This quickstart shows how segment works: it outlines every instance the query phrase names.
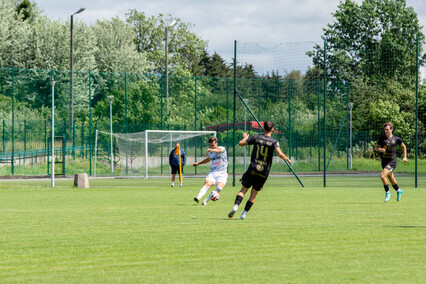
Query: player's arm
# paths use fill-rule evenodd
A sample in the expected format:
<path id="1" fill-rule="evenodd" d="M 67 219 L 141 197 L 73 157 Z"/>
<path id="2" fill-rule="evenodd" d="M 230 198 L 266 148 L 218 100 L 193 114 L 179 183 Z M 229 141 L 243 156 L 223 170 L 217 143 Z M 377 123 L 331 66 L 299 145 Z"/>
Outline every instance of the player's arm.
<path id="1" fill-rule="evenodd" d="M 384 147 L 385 148 L 381 148 L 379 144 L 376 144 L 374 148 L 375 151 L 382 152 L 386 152 L 386 148 Z"/>
<path id="2" fill-rule="evenodd" d="M 407 150 L 406 146 L 402 141 L 401 146 L 401 147 L 403 151 L 403 162 L 407 162 L 407 155 L 406 157 Z"/>
<path id="3" fill-rule="evenodd" d="M 287 161 L 290 165 L 291 163 L 291 162 L 289 158 L 281 151 L 280 147 L 276 147 L 275 150 L 275 151 L 280 158 Z"/>
<path id="4" fill-rule="evenodd" d="M 211 161 L 210 157 L 208 157 L 203 160 L 199 162 L 193 164 L 194 167 L 196 167 L 202 164 L 205 164 Z"/>
<path id="5" fill-rule="evenodd" d="M 248 145 L 247 140 L 249 136 L 247 133 L 244 133 L 243 135 L 243 139 L 239 141 L 238 145 L 242 147 Z"/>

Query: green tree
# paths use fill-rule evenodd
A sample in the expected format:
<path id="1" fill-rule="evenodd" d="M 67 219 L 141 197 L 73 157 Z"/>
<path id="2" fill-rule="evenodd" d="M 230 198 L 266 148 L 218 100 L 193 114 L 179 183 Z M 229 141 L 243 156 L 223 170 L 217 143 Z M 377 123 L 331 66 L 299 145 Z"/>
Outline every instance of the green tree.
<path id="1" fill-rule="evenodd" d="M 208 43 L 191 31 L 192 24 L 183 22 L 178 18 L 174 18 L 170 15 L 165 16 L 161 14 L 157 17 L 152 16 L 148 18 L 143 12 L 139 12 L 135 9 L 131 9 L 126 15 L 127 21 L 133 28 L 136 34 L 133 38 L 136 50 L 147 54 L 147 59 L 153 66 L 154 73 L 165 73 L 165 29 L 172 21 L 176 21 L 175 25 L 168 29 L 168 47 L 169 61 L 168 59 L 170 73 L 176 73 L 176 69 L 192 70 L 194 65 L 198 64 L 200 57 Z"/>
<path id="2" fill-rule="evenodd" d="M 354 0 L 344 0 L 338 6 L 337 10 L 333 15 L 336 20 L 325 28 L 323 38 L 327 43 L 327 77 L 338 81 L 360 79 L 372 81 L 379 81 L 385 78 L 392 78 L 407 84 L 412 83 L 415 77 L 415 66 L 416 40 L 419 36 L 421 47 L 425 39 L 418 22 L 417 15 L 412 7 L 408 7 L 405 0 L 364 0 L 359 6 Z M 315 51 L 310 53 L 316 66 L 323 70 L 324 47 L 316 44 Z"/>

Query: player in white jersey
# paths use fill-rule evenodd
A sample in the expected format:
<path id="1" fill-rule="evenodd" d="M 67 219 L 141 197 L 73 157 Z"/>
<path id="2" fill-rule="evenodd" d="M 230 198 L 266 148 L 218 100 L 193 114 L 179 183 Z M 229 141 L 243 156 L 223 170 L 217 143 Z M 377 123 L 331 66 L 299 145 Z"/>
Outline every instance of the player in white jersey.
<path id="1" fill-rule="evenodd" d="M 201 189 L 197 197 L 193 198 L 195 202 L 199 203 L 201 199 L 212 185 L 216 184 L 216 190 L 219 194 L 224 187 L 227 181 L 228 174 L 227 173 L 227 165 L 228 167 L 227 155 L 225 147 L 218 146 L 218 141 L 216 137 L 211 137 L 209 140 L 209 149 L 207 149 L 208 157 L 201 161 L 192 165 L 195 167 L 212 161 L 211 171 L 207 176 L 204 185 Z M 210 199 L 212 192 L 211 192 L 202 203 L 203 205 L 207 205 L 207 203 Z"/>

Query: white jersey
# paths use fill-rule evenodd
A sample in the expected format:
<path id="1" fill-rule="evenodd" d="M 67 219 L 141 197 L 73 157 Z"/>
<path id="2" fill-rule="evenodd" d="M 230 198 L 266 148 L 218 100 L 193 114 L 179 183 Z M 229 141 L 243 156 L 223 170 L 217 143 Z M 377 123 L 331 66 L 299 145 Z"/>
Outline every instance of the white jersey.
<path id="1" fill-rule="evenodd" d="M 227 165 L 228 167 L 227 155 L 225 147 L 221 146 L 217 147 L 223 151 L 220 153 L 209 152 L 208 154 L 210 159 L 211 159 L 212 164 L 210 173 L 227 173 Z"/>

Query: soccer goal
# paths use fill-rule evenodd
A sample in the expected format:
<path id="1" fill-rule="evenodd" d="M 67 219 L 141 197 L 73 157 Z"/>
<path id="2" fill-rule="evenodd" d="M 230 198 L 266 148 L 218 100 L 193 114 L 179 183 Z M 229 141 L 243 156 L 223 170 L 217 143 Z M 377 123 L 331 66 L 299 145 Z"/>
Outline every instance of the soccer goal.
<path id="1" fill-rule="evenodd" d="M 147 130 L 142 132 L 132 133 L 113 133 L 96 130 L 95 147 L 95 158 L 94 175 L 142 176 L 146 178 L 151 177 L 166 176 L 170 175 L 169 156 L 171 152 L 175 147 L 177 141 L 180 145 L 181 149 L 185 152 L 186 164 L 184 168 L 184 176 L 197 174 L 197 168 L 192 167 L 191 165 L 207 156 L 208 140 L 211 136 L 216 136 L 216 131 L 180 131 L 158 130 Z"/>

